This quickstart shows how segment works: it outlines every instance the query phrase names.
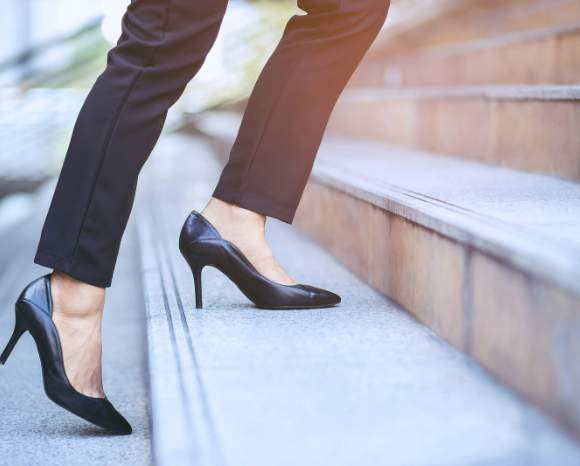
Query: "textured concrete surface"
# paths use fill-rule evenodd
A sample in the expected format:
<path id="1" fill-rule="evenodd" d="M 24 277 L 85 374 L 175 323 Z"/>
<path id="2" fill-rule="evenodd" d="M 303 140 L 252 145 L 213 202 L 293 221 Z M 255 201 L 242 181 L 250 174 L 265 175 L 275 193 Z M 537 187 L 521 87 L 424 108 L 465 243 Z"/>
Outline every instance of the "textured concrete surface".
<path id="1" fill-rule="evenodd" d="M 145 377 L 145 352 L 144 311 L 135 236 L 130 225 L 122 247 L 113 286 L 108 295 L 104 323 L 104 384 L 108 397 L 129 420 L 134 428 L 134 435 L 123 437 L 110 436 L 52 403 L 44 394 L 39 360 L 33 340 L 27 333 L 22 337 L 5 366 L 0 367 L 0 464 L 9 466 L 50 465 L 145 465 L 151 463 L 151 453 Z M 0 345 L 5 345 L 12 331 L 14 320 L 13 303 L 23 286 L 47 270 L 31 263 L 47 206 L 45 198 L 37 207 L 40 214 L 11 230 L 3 233 L 2 242 L 3 267 L 0 273 Z"/>
<path id="2" fill-rule="evenodd" d="M 157 290 L 148 289 L 149 332 L 154 332 L 157 344 L 149 346 L 150 355 L 159 362 L 165 359 L 177 372 L 151 373 L 156 451 L 165 454 L 157 457 L 158 464 L 226 464 L 238 466 L 318 465 L 572 465 L 580 463 L 580 450 L 550 420 L 495 381 L 466 356 L 458 352 L 381 295 L 371 290 L 321 249 L 283 223 L 270 219 L 267 233 L 277 256 L 297 281 L 330 288 L 342 294 L 343 302 L 337 308 L 309 311 L 258 311 L 218 270 L 207 268 L 203 271 L 204 310 L 195 310 L 191 272 L 177 251 L 177 237 L 184 218 L 192 208 L 201 209 L 217 177 L 217 167 L 206 146 L 198 140 L 174 136 L 163 139 L 147 170 L 145 189 L 140 195 L 138 220 L 147 277 L 160 285 Z M 162 413 L 194 412 L 192 430 L 167 432 L 171 425 Z M 196 455 L 188 458 L 186 452 L 160 448 L 159 439 L 170 440 L 172 434 L 195 446 Z M 164 334 L 173 341 L 162 345 Z"/>

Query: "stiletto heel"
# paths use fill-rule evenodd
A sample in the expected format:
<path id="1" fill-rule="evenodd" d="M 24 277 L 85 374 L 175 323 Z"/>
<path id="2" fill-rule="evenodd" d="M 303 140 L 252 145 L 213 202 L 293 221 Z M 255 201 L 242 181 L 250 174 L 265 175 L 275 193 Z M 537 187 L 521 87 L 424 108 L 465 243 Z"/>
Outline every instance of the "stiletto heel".
<path id="1" fill-rule="evenodd" d="M 201 279 L 202 273 L 202 267 L 192 267 L 192 271 L 194 279 L 195 294 L 196 304 L 196 308 L 199 309 L 203 308 L 202 299 L 202 283 Z"/>
<path id="2" fill-rule="evenodd" d="M 11 337 L 4 350 L 0 356 L 0 364 L 4 365 L 21 336 L 28 330 L 24 321 L 20 319 L 20 314 L 16 307 L 16 316 L 15 327 Z"/>
<path id="3" fill-rule="evenodd" d="M 45 392 L 49 399 L 70 412 L 100 427 L 107 429 L 112 433 L 124 435 L 131 433 L 132 429 L 129 423 L 113 406 L 107 398 L 91 397 L 78 392 L 72 385 L 67 377 L 64 365 L 62 348 L 58 331 L 52 319 L 52 301 L 50 275 L 46 275 L 32 282 L 23 290 L 16 303 L 16 322 L 13 334 L 0 358 L 0 363 L 4 363 L 22 334 L 26 331 L 30 332 L 36 344 L 41 363 L 44 387 Z"/>
<path id="4" fill-rule="evenodd" d="M 180 251 L 192 270 L 194 278 L 196 301 L 196 308 L 202 308 L 201 270 L 205 266 L 212 266 L 218 269 L 234 282 L 243 293 L 258 307 L 268 309 L 298 309 L 331 307 L 341 302 L 341 297 L 329 291 L 309 285 L 300 284 L 294 285 L 284 285 L 273 281 L 260 274 L 237 246 L 223 238 L 211 223 L 196 211 L 192 211 L 186 220 L 180 233 L 179 244 Z"/>

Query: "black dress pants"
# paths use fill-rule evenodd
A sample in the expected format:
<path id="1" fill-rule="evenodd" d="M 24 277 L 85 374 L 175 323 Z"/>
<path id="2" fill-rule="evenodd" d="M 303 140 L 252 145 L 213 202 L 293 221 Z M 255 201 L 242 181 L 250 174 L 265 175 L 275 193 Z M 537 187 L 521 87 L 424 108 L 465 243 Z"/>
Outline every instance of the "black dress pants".
<path id="1" fill-rule="evenodd" d="M 79 114 L 43 229 L 35 258 L 36 263 L 64 272 L 84 282 L 101 287 L 110 286 L 121 240 L 131 211 L 139 173 L 159 137 L 168 109 L 181 95 L 186 85 L 197 72 L 214 42 L 226 8 L 227 0 L 133 0 L 123 17 L 122 34 L 117 44 L 108 54 L 106 68 L 96 81 Z M 298 6 L 307 13 L 291 16 L 280 42 L 261 73 L 251 95 L 236 139 L 213 196 L 228 202 L 291 223 L 300 199 L 331 111 L 340 93 L 383 24 L 390 0 L 298 0 Z"/>

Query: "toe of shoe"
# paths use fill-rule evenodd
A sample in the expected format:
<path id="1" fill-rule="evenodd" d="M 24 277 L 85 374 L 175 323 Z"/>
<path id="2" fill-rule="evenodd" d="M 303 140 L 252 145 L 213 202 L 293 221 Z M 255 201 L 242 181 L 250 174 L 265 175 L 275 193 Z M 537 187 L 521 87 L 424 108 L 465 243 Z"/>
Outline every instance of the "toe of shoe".
<path id="1" fill-rule="evenodd" d="M 132 427 L 128 421 L 119 413 L 117 411 L 117 415 L 111 430 L 120 435 L 128 435 L 132 433 Z"/>
<path id="2" fill-rule="evenodd" d="M 115 429 L 115 432 L 122 435 L 127 435 L 131 434 L 133 430 L 131 425 L 130 424 L 126 419 L 121 416 L 122 420 L 117 425 Z"/>
<path id="3" fill-rule="evenodd" d="M 306 286 L 310 293 L 311 298 L 313 305 L 318 307 L 327 306 L 333 306 L 338 304 L 341 302 L 341 298 L 339 295 L 328 290 L 311 286 Z"/>
<path id="4" fill-rule="evenodd" d="M 127 435 L 132 433 L 132 427 L 125 417 L 120 413 L 119 413 L 110 403 L 103 421 L 102 426 L 111 432 L 117 435 Z"/>
<path id="5" fill-rule="evenodd" d="M 327 290 L 324 290 L 323 296 L 322 297 L 322 301 L 327 304 L 330 305 L 336 305 L 340 303 L 341 301 L 341 297 L 337 294 Z"/>

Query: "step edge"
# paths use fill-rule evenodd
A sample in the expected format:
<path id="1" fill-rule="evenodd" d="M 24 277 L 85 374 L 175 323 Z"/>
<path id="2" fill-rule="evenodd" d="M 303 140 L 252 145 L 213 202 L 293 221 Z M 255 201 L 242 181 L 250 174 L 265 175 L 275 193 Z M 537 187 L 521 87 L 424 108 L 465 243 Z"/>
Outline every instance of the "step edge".
<path id="1" fill-rule="evenodd" d="M 379 59 L 390 53 L 390 47 L 400 41 L 401 36 L 408 34 L 412 35 L 417 34 L 420 27 L 424 27 L 424 24 L 419 24 L 419 29 L 415 26 L 411 27 L 400 27 L 385 28 L 380 34 L 376 41 L 370 49 L 367 54 L 368 59 L 373 60 Z M 556 7 L 560 4 L 571 4 L 572 0 L 552 0 L 552 2 L 547 1 L 526 10 L 529 12 L 536 13 L 550 7 Z M 488 12 L 483 14 L 489 20 L 493 17 L 497 17 L 497 13 Z M 512 16 L 521 12 L 521 8 L 515 6 L 510 13 Z M 420 48 L 410 48 L 411 52 L 423 50 L 421 46 Z"/>
<path id="2" fill-rule="evenodd" d="M 422 226 L 452 240 L 485 253 L 510 264 L 517 269 L 547 281 L 580 296 L 580 283 L 572 278 L 580 276 L 580 254 L 571 256 L 569 249 L 551 245 L 546 248 L 546 239 L 541 234 L 526 232 L 526 242 L 521 238 L 522 229 L 504 223 L 498 220 L 487 218 L 487 222 L 466 215 L 463 210 L 426 197 L 403 188 L 385 184 L 379 189 L 369 189 L 366 180 L 355 174 L 347 174 L 342 166 L 340 170 L 326 165 L 322 160 L 316 163 L 312 171 L 312 179 Z"/>
<path id="3" fill-rule="evenodd" d="M 395 68 L 401 65 L 411 64 L 421 60 L 429 61 L 433 61 L 465 55 L 467 55 L 474 52 L 507 46 L 519 45 L 541 41 L 547 39 L 551 39 L 580 34 L 580 24 L 576 23 L 557 27 L 542 28 L 506 34 L 499 36 L 477 40 L 456 44 L 430 47 L 422 49 L 416 53 L 404 58 L 396 60 L 393 64 L 387 64 L 386 68 Z M 373 59 L 379 61 L 379 56 Z"/>
<path id="4" fill-rule="evenodd" d="M 500 101 L 530 101 L 553 102 L 580 102 L 580 85 L 465 85 L 463 86 L 425 86 L 402 88 L 391 88 L 375 86 L 369 87 L 350 88 L 345 90 L 339 102 L 356 102 L 402 100 L 475 100 Z"/>
<path id="5" fill-rule="evenodd" d="M 193 371 L 179 371 L 180 366 L 196 367 L 195 355 L 190 354 L 190 349 L 181 341 L 189 335 L 189 331 L 181 319 L 173 318 L 172 314 L 180 312 L 166 295 L 174 295 L 166 281 L 172 281 L 171 272 L 172 265 L 169 258 L 161 259 L 164 254 L 158 241 L 154 241 L 152 230 L 154 224 L 152 204 L 141 199 L 137 205 L 137 235 L 147 323 L 146 335 L 147 341 L 149 394 L 151 415 L 151 431 L 155 464 L 171 466 L 210 465 L 222 464 L 217 458 L 220 454 L 212 441 L 207 440 L 213 435 L 204 428 L 206 419 L 204 409 L 196 409 L 205 403 L 201 395 L 203 388 L 200 381 Z M 170 396 L 181 398 L 180 402 L 167 403 L 168 391 L 169 386 L 174 386 Z M 185 437 L 190 441 L 180 441 L 174 438 L 177 426 L 178 437 Z M 168 413 L 168 407 L 173 409 Z"/>

